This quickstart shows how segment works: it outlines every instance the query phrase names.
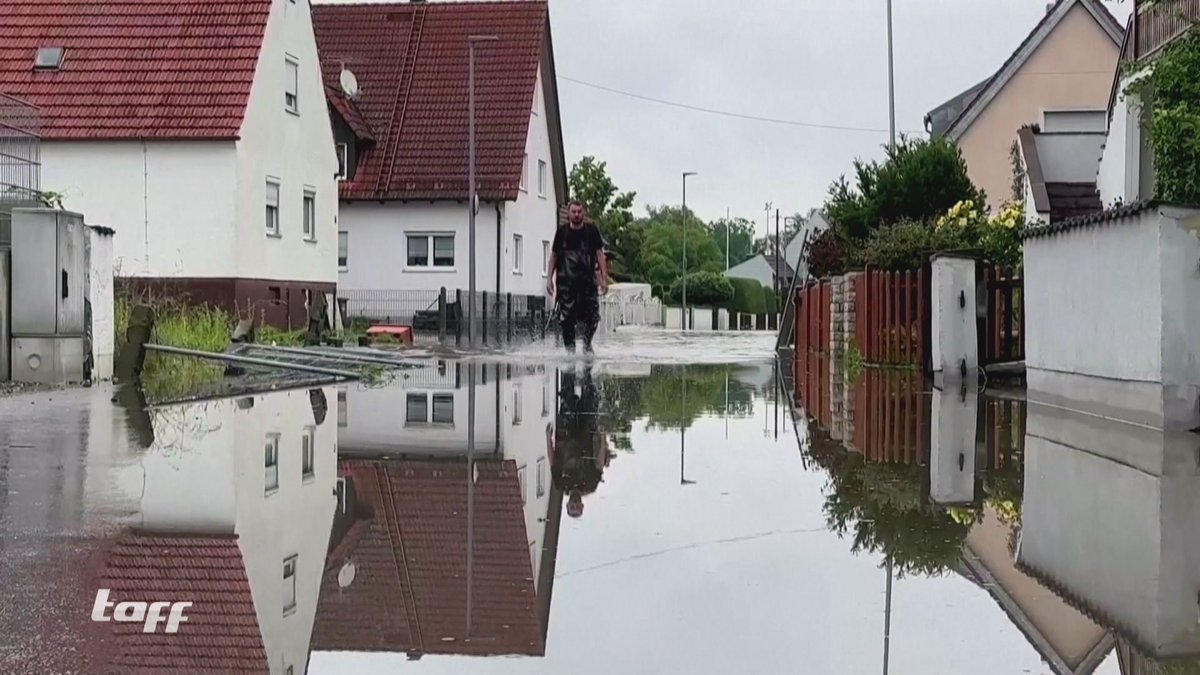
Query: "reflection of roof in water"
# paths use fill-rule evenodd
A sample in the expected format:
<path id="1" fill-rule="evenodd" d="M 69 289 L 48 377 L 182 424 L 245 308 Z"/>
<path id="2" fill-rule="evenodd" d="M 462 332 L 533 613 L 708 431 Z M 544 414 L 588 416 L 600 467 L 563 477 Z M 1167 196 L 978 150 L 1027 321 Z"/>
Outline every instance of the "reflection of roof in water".
<path id="1" fill-rule="evenodd" d="M 472 587 L 468 594 L 468 503 L 466 462 L 461 459 L 447 460 L 340 460 L 338 473 L 348 481 L 358 503 L 335 528 L 335 538 L 325 566 L 313 635 L 313 649 L 331 651 L 383 651 L 437 654 L 543 656 L 544 638 L 540 623 L 516 463 L 508 460 L 477 460 L 472 530 L 474 545 L 470 569 Z M 353 575 L 341 572 L 352 565 Z"/>

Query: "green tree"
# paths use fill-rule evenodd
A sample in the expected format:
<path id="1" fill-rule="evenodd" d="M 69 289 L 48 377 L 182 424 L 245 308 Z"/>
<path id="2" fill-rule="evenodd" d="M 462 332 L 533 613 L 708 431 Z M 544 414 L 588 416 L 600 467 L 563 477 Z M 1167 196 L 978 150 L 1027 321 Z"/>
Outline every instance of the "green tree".
<path id="1" fill-rule="evenodd" d="M 637 268 L 640 281 L 651 284 L 655 295 L 661 298 L 682 273 L 682 262 L 684 246 L 684 221 L 682 211 L 679 207 L 668 206 L 664 207 L 648 207 L 646 217 L 633 225 L 642 232 L 642 244 L 638 253 Z M 688 272 L 706 271 L 720 274 L 724 268 L 723 255 L 704 223 L 689 211 L 686 221 Z"/>
<path id="2" fill-rule="evenodd" d="M 610 274 L 619 281 L 637 280 L 636 260 L 641 244 L 641 230 L 632 227 L 634 220 L 632 208 L 636 192 L 621 192 L 607 172 L 606 162 L 599 162 L 592 156 L 584 156 L 571 170 L 569 180 L 572 199 L 577 199 L 585 205 L 588 213 L 604 235 L 614 254 L 613 264 L 610 268 Z"/>
<path id="3" fill-rule="evenodd" d="M 965 160 L 957 146 L 947 139 L 939 137 L 931 140 L 902 138 L 893 149 L 889 147 L 884 163 L 855 161 L 856 184 L 852 187 L 843 175 L 831 186 L 824 211 L 846 238 L 852 241 L 864 241 L 875 228 L 907 220 L 927 222 L 943 215 L 958 202 L 968 200 L 981 204 L 986 202 L 984 196 L 970 181 Z"/>
<path id="4" fill-rule="evenodd" d="M 721 251 L 722 259 L 725 260 L 726 234 L 728 230 L 729 252 L 728 260 L 731 267 L 740 264 L 754 255 L 754 223 L 744 218 L 733 218 L 729 219 L 720 219 L 708 225 L 709 232 Z"/>

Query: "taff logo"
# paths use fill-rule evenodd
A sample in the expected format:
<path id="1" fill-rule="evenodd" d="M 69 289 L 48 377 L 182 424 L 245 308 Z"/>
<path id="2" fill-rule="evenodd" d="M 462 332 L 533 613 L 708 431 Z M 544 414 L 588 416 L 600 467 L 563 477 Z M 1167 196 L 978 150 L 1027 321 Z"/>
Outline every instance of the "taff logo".
<path id="1" fill-rule="evenodd" d="M 169 615 L 166 619 L 165 633 L 176 633 L 180 623 L 189 620 L 183 614 L 185 609 L 192 606 L 193 602 L 155 602 L 151 603 L 130 601 L 117 603 L 108 600 L 110 589 L 99 589 L 91 615 L 92 621 L 105 622 L 112 620 L 119 622 L 144 622 L 143 633 L 155 633 L 158 625 L 164 618 L 162 610 L 170 606 Z M 115 608 L 111 617 L 106 616 L 106 611 L 115 604 Z"/>

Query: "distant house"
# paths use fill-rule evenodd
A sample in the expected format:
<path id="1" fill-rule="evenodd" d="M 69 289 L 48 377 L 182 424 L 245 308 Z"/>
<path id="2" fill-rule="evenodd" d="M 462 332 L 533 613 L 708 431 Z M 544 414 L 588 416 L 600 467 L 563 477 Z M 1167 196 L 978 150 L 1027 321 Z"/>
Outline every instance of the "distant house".
<path id="1" fill-rule="evenodd" d="M 198 4 L 140 0 L 116 3 L 93 0 L 13 0 L 0 9 L 0 91 L 38 106 L 40 116 L 42 189 L 64 193 L 66 207 L 84 214 L 88 222 L 113 228 L 116 273 L 128 281 L 170 285 L 175 291 L 228 308 L 253 309 L 275 324 L 302 325 L 306 320 L 305 300 L 314 292 L 334 293 L 336 282 L 336 154 L 326 109 L 308 3 L 291 0 L 214 0 Z"/>
<path id="2" fill-rule="evenodd" d="M 786 290 L 791 284 L 794 272 L 785 260 L 780 259 L 776 267 L 776 257 L 772 254 L 758 254 L 724 272 L 726 277 L 752 279 L 769 288 L 774 288 L 775 280 L 779 278 L 781 290 Z"/>
<path id="3" fill-rule="evenodd" d="M 987 193 L 990 206 L 994 208 L 1010 198 L 1012 182 L 1010 149 L 1019 128 L 1040 122 L 1043 118 L 1085 116 L 1105 108 L 1111 89 L 1111 72 L 1116 65 L 1123 33 L 1122 27 L 1099 0 L 1059 0 L 1049 6 L 1043 18 L 1004 64 L 983 85 L 977 84 L 926 114 L 926 127 L 931 133 L 944 135 L 956 142 L 963 152 L 971 180 Z"/>
<path id="4" fill-rule="evenodd" d="M 476 256 L 476 288 L 492 292 L 541 295 L 559 208 L 568 193 L 548 7 L 544 0 L 517 2 L 339 4 L 314 6 L 313 14 L 340 165 L 339 288 L 347 290 L 427 291 L 465 289 L 469 286 L 468 129 L 468 35 L 498 36 L 498 41 L 479 43 L 476 49 L 478 193 Z"/>

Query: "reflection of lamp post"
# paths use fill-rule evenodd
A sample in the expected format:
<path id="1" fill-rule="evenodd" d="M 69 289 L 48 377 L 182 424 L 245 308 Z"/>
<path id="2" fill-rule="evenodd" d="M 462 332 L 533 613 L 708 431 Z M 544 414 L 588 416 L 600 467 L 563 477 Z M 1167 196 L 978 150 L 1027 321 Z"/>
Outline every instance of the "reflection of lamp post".
<path id="1" fill-rule="evenodd" d="M 482 36 L 474 35 L 468 37 L 469 59 L 469 94 L 468 98 L 469 132 L 468 152 L 469 243 L 469 284 L 468 339 L 470 346 L 474 346 L 476 284 L 476 218 L 478 206 L 478 200 L 476 180 L 476 148 L 475 71 L 475 46 L 477 42 L 490 42 L 499 40 L 498 36 Z"/>
<path id="2" fill-rule="evenodd" d="M 469 639 L 471 635 L 472 613 L 473 567 L 473 522 L 474 470 L 473 459 L 475 436 L 475 372 L 476 364 L 470 363 L 468 367 L 468 422 L 467 445 L 467 500 L 467 540 L 466 599 L 466 634 Z"/>
<path id="3" fill-rule="evenodd" d="M 893 577 L 891 557 L 889 553 L 886 560 L 887 578 L 885 608 L 884 642 L 883 665 L 883 674 L 887 675 L 889 667 L 890 629 L 892 591 L 892 581 Z"/>
<path id="4" fill-rule="evenodd" d="M 684 475 L 685 461 L 685 436 L 687 417 L 686 399 L 687 385 L 687 367 L 683 366 L 681 371 L 682 373 L 682 395 L 680 427 L 681 443 L 681 455 L 680 482 L 681 486 L 693 485 L 696 482 L 685 479 Z"/>

